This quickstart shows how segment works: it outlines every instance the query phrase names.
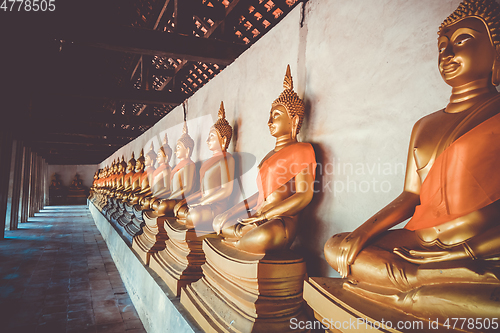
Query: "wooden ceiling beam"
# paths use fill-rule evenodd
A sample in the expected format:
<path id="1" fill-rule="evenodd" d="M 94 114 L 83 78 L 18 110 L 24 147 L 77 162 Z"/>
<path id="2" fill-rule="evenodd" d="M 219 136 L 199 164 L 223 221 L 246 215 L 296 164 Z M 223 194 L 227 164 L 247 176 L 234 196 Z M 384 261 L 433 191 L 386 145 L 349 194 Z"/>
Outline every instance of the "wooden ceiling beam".
<path id="1" fill-rule="evenodd" d="M 64 31 L 59 31 L 53 35 L 56 38 L 75 43 L 114 51 L 153 56 L 162 56 L 172 58 L 178 58 L 186 60 L 222 64 L 231 64 L 240 54 L 246 50 L 247 46 L 215 39 L 199 38 L 192 36 L 174 33 L 128 27 L 102 27 L 93 27 L 79 31 L 69 29 Z"/>

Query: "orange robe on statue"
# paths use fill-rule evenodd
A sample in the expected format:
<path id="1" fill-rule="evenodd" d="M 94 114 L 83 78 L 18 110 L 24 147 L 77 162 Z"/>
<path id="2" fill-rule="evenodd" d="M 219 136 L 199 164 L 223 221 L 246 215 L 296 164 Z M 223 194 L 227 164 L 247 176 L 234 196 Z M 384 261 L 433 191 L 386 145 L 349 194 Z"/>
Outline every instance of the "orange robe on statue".
<path id="1" fill-rule="evenodd" d="M 484 207 L 500 199 L 500 113 L 473 128 L 455 141 L 439 155 L 423 183 L 421 188 L 420 197 L 421 205 L 417 206 L 413 217 L 404 228 L 411 230 L 417 230 L 436 226 L 466 215 Z"/>

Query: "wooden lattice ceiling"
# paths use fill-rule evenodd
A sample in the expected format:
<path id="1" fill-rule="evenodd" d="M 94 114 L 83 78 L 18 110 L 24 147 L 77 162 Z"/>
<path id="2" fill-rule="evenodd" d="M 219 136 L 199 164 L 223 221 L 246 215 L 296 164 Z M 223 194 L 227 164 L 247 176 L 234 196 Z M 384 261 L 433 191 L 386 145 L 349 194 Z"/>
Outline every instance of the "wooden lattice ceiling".
<path id="1" fill-rule="evenodd" d="M 94 164 L 100 162 L 121 146 L 140 135 L 209 81 L 281 20 L 281 19 L 302 0 L 150 0 L 76 1 L 67 0 L 57 2 L 55 12 L 33 13 L 20 12 L 0 13 L 7 19 L 0 19 L 1 31 L 2 64 L 7 74 L 2 76 L 6 83 L 3 112 L 10 120 L 5 130 L 12 130 L 15 137 L 30 146 L 52 164 Z"/>

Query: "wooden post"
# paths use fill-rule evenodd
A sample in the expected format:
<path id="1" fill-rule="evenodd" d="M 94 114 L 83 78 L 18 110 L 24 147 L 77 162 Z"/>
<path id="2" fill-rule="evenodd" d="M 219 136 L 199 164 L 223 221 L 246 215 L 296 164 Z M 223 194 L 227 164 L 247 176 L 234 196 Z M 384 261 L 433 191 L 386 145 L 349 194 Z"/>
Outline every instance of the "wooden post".
<path id="1" fill-rule="evenodd" d="M 5 233 L 7 203 L 9 188 L 9 180 L 11 164 L 12 152 L 12 133 L 5 131 L 1 131 L 0 138 L 0 239 L 4 239 Z"/>
<path id="2" fill-rule="evenodd" d="M 12 192 L 10 200 L 10 208 L 8 211 L 6 218 L 6 223 L 9 223 L 9 230 L 14 230 L 18 229 L 20 200 L 22 184 L 23 162 L 24 147 L 22 142 L 18 140 L 13 142 L 13 160 L 11 166 L 11 172 Z"/>
<path id="3" fill-rule="evenodd" d="M 30 193 L 31 165 L 31 154 L 32 156 L 31 148 L 27 147 L 26 146 L 24 156 L 24 161 L 22 186 L 21 207 L 21 218 L 20 223 L 24 223 L 28 221 L 29 211 Z"/>

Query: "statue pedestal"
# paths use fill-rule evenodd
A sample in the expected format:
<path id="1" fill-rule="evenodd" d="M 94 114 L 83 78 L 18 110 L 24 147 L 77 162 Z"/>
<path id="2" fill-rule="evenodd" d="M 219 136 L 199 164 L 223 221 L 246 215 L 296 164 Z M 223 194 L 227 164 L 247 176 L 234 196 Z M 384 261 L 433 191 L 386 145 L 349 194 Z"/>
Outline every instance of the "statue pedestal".
<path id="1" fill-rule="evenodd" d="M 133 238 L 132 248 L 139 256 L 143 262 L 148 266 L 150 262 L 150 258 L 152 254 L 162 250 L 165 248 L 165 243 L 167 236 L 164 226 L 165 217 L 158 217 L 151 211 L 145 211 L 143 214 L 143 219 L 145 223 L 143 229 L 143 233 Z"/>
<path id="2" fill-rule="evenodd" d="M 303 311 L 304 306 L 302 295 L 304 279 L 306 272 L 306 265 L 303 258 L 288 250 L 265 255 L 251 254 L 237 250 L 222 243 L 221 239 L 210 238 L 203 241 L 203 248 L 206 258 L 206 262 L 202 267 L 204 275 L 201 279 L 183 288 L 180 301 L 205 331 L 232 332 L 279 332 L 290 331 L 292 320 L 303 321 L 308 320 Z"/>
<path id="3" fill-rule="evenodd" d="M 164 227 L 167 234 L 167 239 L 165 242 L 165 250 L 152 254 L 152 260 L 150 260 L 150 267 L 164 280 L 167 285 L 176 296 L 180 295 L 181 288 L 199 279 L 202 275 L 201 265 L 205 263 L 205 256 L 202 249 L 202 244 L 203 238 L 198 237 L 194 229 L 189 229 L 184 225 L 177 222 L 175 218 L 167 218 L 164 223 Z"/>
<path id="4" fill-rule="evenodd" d="M 434 321 L 437 318 L 418 318 L 396 310 L 390 307 L 367 299 L 352 293 L 343 289 L 344 279 L 337 278 L 311 277 L 309 280 L 304 282 L 304 299 L 313 310 L 315 318 L 319 321 L 326 327 L 327 331 L 336 332 L 359 332 L 363 331 L 378 332 L 431 332 L 446 331 L 446 329 Z M 439 324 L 444 323 L 440 321 Z"/>

